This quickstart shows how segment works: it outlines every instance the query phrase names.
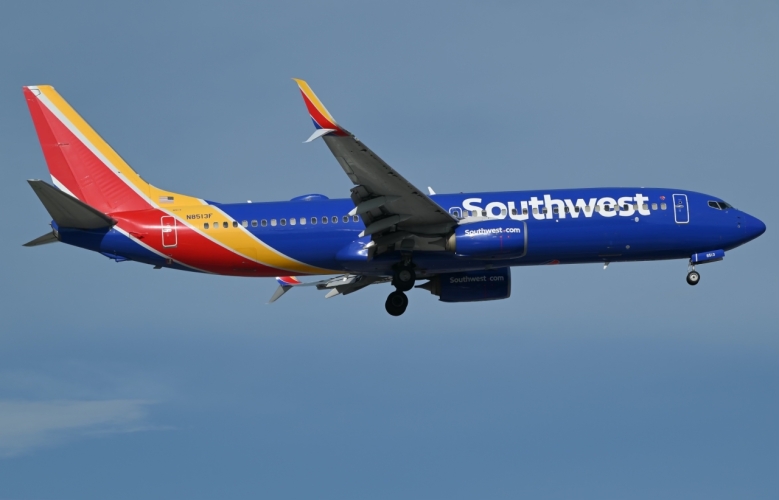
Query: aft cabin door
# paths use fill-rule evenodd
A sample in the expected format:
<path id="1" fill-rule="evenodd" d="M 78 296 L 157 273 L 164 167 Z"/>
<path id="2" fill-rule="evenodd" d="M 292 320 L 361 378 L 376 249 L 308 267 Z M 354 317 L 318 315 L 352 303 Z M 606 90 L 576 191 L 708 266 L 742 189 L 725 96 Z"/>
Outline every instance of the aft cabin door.
<path id="1" fill-rule="evenodd" d="M 175 247 L 177 244 L 177 232 L 176 221 L 175 217 L 169 216 L 163 216 L 161 219 L 162 241 L 163 247 Z"/>
<path id="2" fill-rule="evenodd" d="M 689 222 L 689 210 L 687 196 L 684 194 L 673 194 L 674 213 L 675 219 L 676 224 L 685 224 Z"/>

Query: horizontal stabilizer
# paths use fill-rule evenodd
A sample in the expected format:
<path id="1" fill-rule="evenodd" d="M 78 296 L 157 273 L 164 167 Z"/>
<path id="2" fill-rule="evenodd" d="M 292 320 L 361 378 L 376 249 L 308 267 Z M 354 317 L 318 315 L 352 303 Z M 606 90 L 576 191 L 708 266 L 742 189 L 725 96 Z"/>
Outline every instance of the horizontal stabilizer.
<path id="1" fill-rule="evenodd" d="M 53 231 L 45 234 L 35 239 L 24 244 L 23 246 L 27 247 L 31 247 L 43 245 L 59 241 L 57 237 Z"/>
<path id="2" fill-rule="evenodd" d="M 27 180 L 52 218 L 59 227 L 82 229 L 99 229 L 112 227 L 116 222 L 110 217 L 64 192 L 40 180 Z"/>

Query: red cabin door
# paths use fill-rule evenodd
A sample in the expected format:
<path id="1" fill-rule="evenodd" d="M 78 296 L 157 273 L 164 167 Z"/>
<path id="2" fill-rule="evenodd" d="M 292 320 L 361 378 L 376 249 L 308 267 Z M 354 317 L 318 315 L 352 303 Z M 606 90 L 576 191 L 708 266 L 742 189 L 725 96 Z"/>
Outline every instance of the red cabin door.
<path id="1" fill-rule="evenodd" d="M 161 219 L 162 241 L 163 247 L 175 247 L 177 244 L 177 232 L 176 221 L 175 217 L 171 216 L 163 216 Z"/>

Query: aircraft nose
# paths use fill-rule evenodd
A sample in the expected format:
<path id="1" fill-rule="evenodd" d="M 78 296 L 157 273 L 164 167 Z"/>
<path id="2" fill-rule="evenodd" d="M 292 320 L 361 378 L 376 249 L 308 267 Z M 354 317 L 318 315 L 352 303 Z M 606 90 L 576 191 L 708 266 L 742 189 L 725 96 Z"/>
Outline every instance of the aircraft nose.
<path id="1" fill-rule="evenodd" d="M 756 238 L 763 234 L 766 230 L 766 225 L 759 219 L 748 214 L 744 214 L 745 220 L 744 228 L 749 241 Z"/>

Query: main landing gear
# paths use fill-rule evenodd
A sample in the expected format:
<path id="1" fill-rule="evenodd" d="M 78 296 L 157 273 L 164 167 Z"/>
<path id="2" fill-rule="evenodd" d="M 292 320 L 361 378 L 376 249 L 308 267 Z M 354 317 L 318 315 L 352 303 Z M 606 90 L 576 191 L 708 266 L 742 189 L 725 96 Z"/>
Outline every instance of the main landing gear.
<path id="1" fill-rule="evenodd" d="M 688 267 L 689 271 L 686 278 L 687 283 L 692 286 L 697 285 L 700 279 L 700 275 L 695 269 L 694 264 L 693 266 L 691 261 Z"/>
<path id="2" fill-rule="evenodd" d="M 385 303 L 385 307 L 388 313 L 393 316 L 399 316 L 404 313 L 408 305 L 408 298 L 404 292 L 408 291 L 414 286 L 416 279 L 416 275 L 414 270 L 414 266 L 410 261 L 401 263 L 396 266 L 392 281 L 392 285 L 397 289 L 389 295 Z"/>

